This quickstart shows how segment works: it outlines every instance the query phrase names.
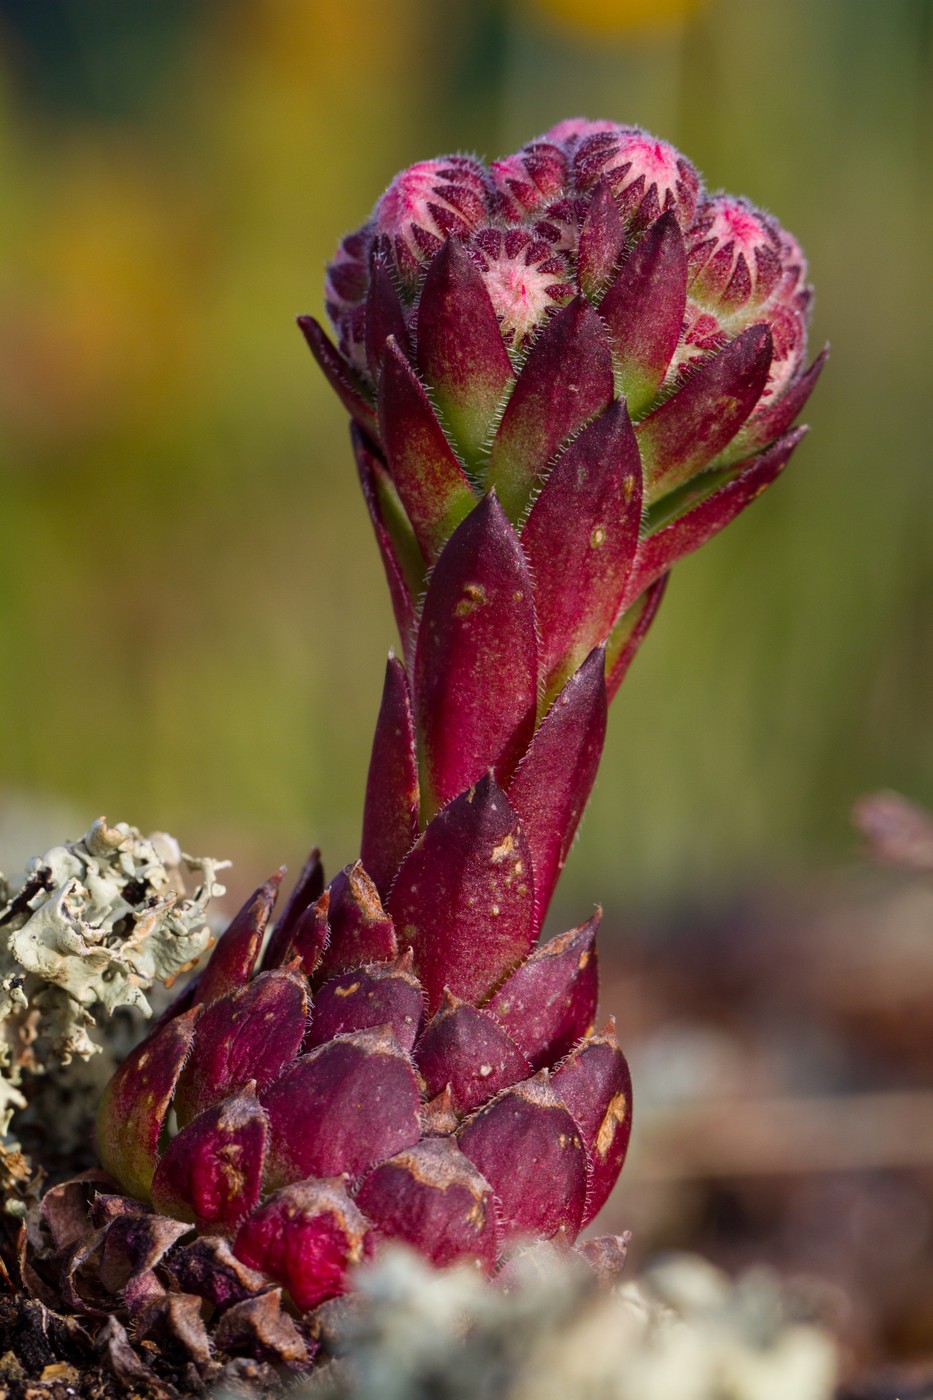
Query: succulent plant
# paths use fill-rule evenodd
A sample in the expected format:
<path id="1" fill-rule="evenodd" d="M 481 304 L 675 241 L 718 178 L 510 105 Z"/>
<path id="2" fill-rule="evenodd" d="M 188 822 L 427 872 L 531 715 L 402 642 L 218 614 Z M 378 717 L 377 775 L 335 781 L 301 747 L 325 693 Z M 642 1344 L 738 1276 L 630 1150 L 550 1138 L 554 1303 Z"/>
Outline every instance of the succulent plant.
<path id="1" fill-rule="evenodd" d="M 327 301 L 339 346 L 310 318 L 299 322 L 316 358 L 351 415 L 355 459 L 387 574 L 403 655 L 390 655 L 369 772 L 359 860 L 326 884 L 315 852 L 270 933 L 278 876 L 261 887 L 231 924 L 199 978 L 116 1073 L 99 1114 L 100 1160 L 125 1194 L 226 1243 L 224 1257 L 287 1290 L 299 1312 L 341 1293 L 349 1270 L 387 1237 L 407 1242 L 437 1265 L 467 1258 L 491 1273 L 517 1237 L 573 1239 L 603 1205 L 623 1162 L 631 1125 L 631 1081 L 612 1026 L 596 1031 L 598 915 L 547 943 L 536 942 L 597 771 L 610 701 L 654 616 L 670 565 L 714 535 L 778 475 L 803 432 L 791 427 L 824 361 L 804 368 L 809 291 L 801 251 L 770 217 L 731 197 L 703 198 L 694 168 L 671 147 L 634 128 L 572 120 L 489 168 L 463 155 L 417 164 L 396 177 L 365 226 L 344 240 L 328 270 Z M 218 1302 L 218 1288 L 188 1267 L 188 1287 Z"/>

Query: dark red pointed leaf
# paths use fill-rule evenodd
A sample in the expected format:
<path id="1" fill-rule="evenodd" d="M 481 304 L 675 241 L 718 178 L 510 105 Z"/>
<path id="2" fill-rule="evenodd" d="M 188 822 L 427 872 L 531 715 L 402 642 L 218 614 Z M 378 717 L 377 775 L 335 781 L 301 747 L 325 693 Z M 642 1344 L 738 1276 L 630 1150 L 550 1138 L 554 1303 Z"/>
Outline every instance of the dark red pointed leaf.
<path id="1" fill-rule="evenodd" d="M 366 302 L 365 325 L 365 346 L 370 378 L 377 384 L 381 375 L 382 359 L 387 341 L 391 336 L 407 358 L 410 353 L 410 344 L 404 315 L 398 294 L 382 258 L 377 257 L 372 260 Z"/>
<path id="2" fill-rule="evenodd" d="M 504 1028 L 491 1015 L 447 994 L 440 1009 L 427 1027 L 414 1052 L 414 1059 L 425 1082 L 428 1095 L 434 1097 L 449 1086 L 451 1106 L 457 1114 L 463 1115 L 484 1104 L 502 1090 L 530 1076 L 532 1065 Z"/>
<path id="3" fill-rule="evenodd" d="M 275 925 L 266 947 L 261 966 L 265 971 L 279 966 L 284 962 L 290 944 L 292 931 L 297 920 L 324 892 L 324 873 L 318 848 L 313 847 Z"/>
<path id="4" fill-rule="evenodd" d="M 829 346 L 826 345 L 811 366 L 798 378 L 790 383 L 782 395 L 773 402 L 765 400 L 729 446 L 728 453 L 730 461 L 748 457 L 775 441 L 786 433 L 807 402 L 829 356 Z"/>
<path id="5" fill-rule="evenodd" d="M 592 918 L 582 925 L 559 936 L 535 950 L 524 963 L 510 975 L 484 1008 L 496 1018 L 527 1057 L 535 1070 L 557 1063 L 592 1027 L 598 996 L 598 970 L 595 936 L 602 916 L 598 908 Z"/>
<path id="6" fill-rule="evenodd" d="M 376 413 L 367 401 L 357 376 L 335 347 L 319 323 L 311 316 L 298 316 L 297 323 L 310 349 L 323 373 L 345 408 L 359 425 L 373 438 L 377 435 Z"/>
<path id="7" fill-rule="evenodd" d="M 476 500 L 472 487 L 448 442 L 422 385 L 393 338 L 386 343 L 379 392 L 379 420 L 382 439 L 392 479 L 426 560 L 432 562 L 456 527 L 472 509 Z"/>
<path id="8" fill-rule="evenodd" d="M 407 678 L 403 664 L 390 653 L 373 743 L 365 796 L 361 850 L 362 863 L 383 899 L 387 895 L 402 860 L 418 835 L 419 784 L 414 722 Z"/>
<path id="9" fill-rule="evenodd" d="M 419 1139 L 419 1090 L 411 1061 L 400 1049 L 393 1033 L 388 1028 L 342 1036 L 305 1055 L 274 1084 L 259 1095 L 271 1123 L 267 1183 L 274 1188 L 309 1177 L 355 1176 Z"/>
<path id="10" fill-rule="evenodd" d="M 589 1038 L 573 1051 L 552 1076 L 552 1084 L 578 1125 L 590 1157 L 590 1185 L 583 1224 L 588 1223 L 603 1206 L 619 1175 L 629 1142 L 632 1117 L 632 1087 L 628 1067 L 616 1040 L 613 1022 L 606 1030 Z"/>
<path id="11" fill-rule="evenodd" d="M 388 901 L 402 945 L 413 947 L 416 971 L 427 993 L 429 1013 L 434 1011 L 440 1003 L 446 985 L 458 997 L 475 1002 L 488 993 L 527 953 L 533 940 L 534 895 L 530 848 L 514 809 L 493 779 L 488 776 L 451 802 L 434 818 L 404 861 Z"/>
<path id="12" fill-rule="evenodd" d="M 257 889 L 251 897 L 235 916 L 217 944 L 209 961 L 200 974 L 198 997 L 206 1008 L 230 991 L 242 986 L 249 981 L 259 955 L 268 921 L 284 874 L 284 868 Z"/>
<path id="13" fill-rule="evenodd" d="M 377 889 L 359 861 L 339 872 L 329 887 L 329 913 L 330 939 L 316 973 L 316 980 L 320 982 L 340 972 L 357 968 L 366 963 L 391 961 L 397 956 L 398 950 L 393 921 L 383 908 Z"/>
<path id="14" fill-rule="evenodd" d="M 732 478 L 698 504 L 642 542 L 626 590 L 629 597 L 636 598 L 676 561 L 699 548 L 728 524 L 772 483 L 784 468 L 797 444 L 806 433 L 805 427 L 790 432 L 763 453 L 736 468 Z"/>
<path id="15" fill-rule="evenodd" d="M 657 396 L 677 346 L 682 331 L 686 302 L 687 263 L 682 233 L 674 210 L 668 210 L 657 219 L 629 256 L 600 303 L 600 314 L 608 327 L 616 359 L 617 387 L 627 400 L 630 414 L 634 417 L 645 411 Z"/>
<path id="16" fill-rule="evenodd" d="M 228 1233 L 259 1201 L 267 1142 L 267 1124 L 252 1085 L 202 1113 L 176 1135 L 158 1164 L 152 1183 L 152 1201 L 159 1212 L 197 1224 L 199 1230 Z"/>
<path id="17" fill-rule="evenodd" d="M 326 889 L 317 901 L 296 920 L 285 956 L 288 963 L 297 958 L 300 963 L 301 970 L 308 979 L 312 978 L 319 968 L 330 940 L 329 908 L 330 904 L 330 892 Z"/>
<path id="18" fill-rule="evenodd" d="M 315 995 L 312 1022 L 305 1041 L 305 1048 L 309 1050 L 338 1035 L 387 1025 L 391 1027 L 402 1049 L 411 1052 L 423 1021 L 423 994 L 420 983 L 412 971 L 412 957 L 409 949 L 393 962 L 345 972 L 325 983 Z"/>
<path id="19" fill-rule="evenodd" d="M 348 1269 L 364 1260 L 370 1252 L 368 1224 L 340 1181 L 306 1181 L 284 1187 L 263 1203 L 239 1229 L 233 1251 L 242 1262 L 285 1285 L 299 1311 L 308 1311 L 346 1291 Z"/>
<path id="20" fill-rule="evenodd" d="M 609 404 L 613 396 L 612 361 L 606 334 L 598 315 L 583 297 L 577 297 L 545 324 L 533 346 L 519 376 L 491 447 L 487 483 L 496 488 L 509 519 L 519 521 L 550 460 L 563 443 Z"/>
<path id="21" fill-rule="evenodd" d="M 101 1164 L 128 1194 L 145 1201 L 148 1197 L 153 1175 L 159 1158 L 159 1140 L 178 1079 L 190 1049 L 196 1022 L 202 1011 L 199 1005 L 169 1021 L 150 1034 L 120 1065 L 104 1092 L 97 1118 L 97 1144 Z"/>
<path id="22" fill-rule="evenodd" d="M 588 296 L 593 296 L 601 289 L 616 267 L 625 247 L 624 227 L 608 181 L 600 180 L 593 191 L 580 232 L 577 260 L 577 269 L 581 287 Z"/>
<path id="23" fill-rule="evenodd" d="M 357 1195 L 357 1204 L 384 1238 L 403 1240 L 437 1267 L 445 1267 L 462 1259 L 479 1261 L 487 1273 L 492 1272 L 497 1254 L 497 1230 L 494 1201 L 490 1185 L 450 1138 L 429 1138 L 376 1167 L 364 1181 Z"/>
<path id="24" fill-rule="evenodd" d="M 450 238 L 430 264 L 420 298 L 418 312 L 418 364 L 458 448 L 471 464 L 479 460 L 503 398 L 515 377 L 488 292 L 478 267 L 459 241 Z"/>
<path id="25" fill-rule="evenodd" d="M 469 1119 L 459 1133 L 459 1147 L 491 1184 L 499 1201 L 502 1238 L 506 1240 L 522 1235 L 549 1239 L 561 1230 L 571 1242 L 581 1227 L 587 1193 L 587 1158 L 577 1125 L 543 1072 L 505 1092 Z"/>
<path id="26" fill-rule="evenodd" d="M 431 576 L 422 613 L 414 665 L 414 708 L 421 763 L 422 821 L 493 767 L 500 782 L 507 781 L 533 733 L 537 698 L 537 647 L 531 581 L 522 548 L 494 494 L 486 496 L 450 539 Z"/>
<path id="27" fill-rule="evenodd" d="M 541 723 L 509 787 L 509 799 L 522 821 L 532 857 L 535 894 L 535 929 L 540 928 L 595 779 L 606 733 L 607 705 L 602 648 L 596 648 L 566 684 Z"/>
<path id="28" fill-rule="evenodd" d="M 395 619 L 406 656 L 413 643 L 415 633 L 416 601 L 423 587 L 426 570 L 424 559 L 385 466 L 355 425 L 351 426 L 351 439 L 361 485 L 385 571 Z"/>
<path id="29" fill-rule="evenodd" d="M 641 466 L 636 440 L 623 402 L 616 401 L 578 436 L 558 460 L 536 500 L 522 532 L 521 541 L 534 583 L 535 612 L 539 633 L 539 672 L 546 696 L 553 697 L 595 646 L 603 644 L 619 611 L 627 577 L 637 549 L 642 510 Z"/>
<path id="30" fill-rule="evenodd" d="M 663 573 L 635 602 L 630 604 L 615 625 L 606 648 L 606 681 L 607 699 L 611 703 L 657 613 L 666 588 L 669 575 Z"/>
<path id="31" fill-rule="evenodd" d="M 673 395 L 638 425 L 636 432 L 643 461 L 646 498 L 652 502 L 694 476 L 712 461 L 728 444 L 755 407 L 766 384 L 772 358 L 772 338 L 770 328 L 762 322 L 749 327 L 699 366 Z"/>
<path id="32" fill-rule="evenodd" d="M 175 1108 L 179 1124 L 183 1126 L 204 1110 L 254 1080 L 260 1090 L 272 1083 L 300 1052 L 308 1022 L 309 998 L 305 981 L 294 973 L 281 969 L 259 975 L 251 983 L 212 1005 L 199 1020 L 192 1051 L 179 1080 L 175 1098 Z"/>
<path id="33" fill-rule="evenodd" d="M 190 977 L 177 995 L 173 998 L 165 1009 L 151 1024 L 148 1029 L 149 1036 L 153 1035 L 156 1031 L 200 1002 L 199 991 L 200 973 L 196 973 Z"/>

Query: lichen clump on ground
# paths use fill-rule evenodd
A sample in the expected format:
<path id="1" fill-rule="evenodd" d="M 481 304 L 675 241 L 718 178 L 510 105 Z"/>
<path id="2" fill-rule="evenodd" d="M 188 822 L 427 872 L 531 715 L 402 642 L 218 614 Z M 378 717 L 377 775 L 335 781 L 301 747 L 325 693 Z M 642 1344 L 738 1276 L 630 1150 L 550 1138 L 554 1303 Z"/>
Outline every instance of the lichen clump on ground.
<path id="1" fill-rule="evenodd" d="M 435 1273 L 412 1253 L 397 1248 L 357 1277 L 358 1292 L 336 1327 L 338 1359 L 307 1393 L 323 1400 L 413 1400 L 429 1394 L 433 1400 L 467 1400 L 491 1394 L 506 1400 L 772 1400 L 830 1400 L 835 1390 L 837 1358 L 833 1341 L 816 1326 L 795 1316 L 795 1307 L 774 1275 L 764 1270 L 750 1272 L 734 1283 L 700 1257 L 681 1255 L 659 1261 L 636 1280 L 603 1290 L 583 1263 L 546 1245 L 535 1245 L 507 1266 L 506 1286 L 490 1286 L 466 1266 Z"/>
<path id="2" fill-rule="evenodd" d="M 210 899 L 225 892 L 215 877 L 229 863 L 185 855 L 173 838 L 161 832 L 148 837 L 123 822 L 111 827 L 100 817 L 79 840 L 54 847 L 28 863 L 21 885 L 15 889 L 0 875 L 0 1132 L 6 1133 L 14 1110 L 26 1106 L 20 1087 L 24 1072 L 43 1073 L 76 1057 L 87 1059 L 101 1050 L 88 1033 L 120 1007 L 137 1007 L 146 1017 L 152 1013 L 145 994 L 157 981 L 168 984 L 197 961 L 214 940 L 206 914 Z M 185 893 L 181 870 L 197 872 L 199 882 L 191 895 Z"/>

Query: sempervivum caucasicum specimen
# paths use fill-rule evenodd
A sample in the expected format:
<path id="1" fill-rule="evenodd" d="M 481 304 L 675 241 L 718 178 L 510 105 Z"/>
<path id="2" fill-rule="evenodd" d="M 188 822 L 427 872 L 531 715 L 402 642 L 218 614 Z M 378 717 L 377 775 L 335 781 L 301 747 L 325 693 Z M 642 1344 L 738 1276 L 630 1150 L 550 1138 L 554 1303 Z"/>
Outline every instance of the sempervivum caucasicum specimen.
<path id="1" fill-rule="evenodd" d="M 267 938 L 276 882 L 263 886 L 232 924 L 196 984 L 115 1075 L 99 1115 L 100 1158 L 125 1193 L 224 1243 L 224 1258 L 286 1288 L 303 1311 L 344 1289 L 348 1269 L 385 1237 L 405 1239 L 438 1264 L 469 1257 L 491 1272 L 517 1236 L 574 1238 L 605 1201 L 622 1164 L 631 1125 L 631 1083 L 611 1026 L 596 1032 L 596 918 L 536 948 L 541 924 L 596 774 L 610 700 L 654 615 L 670 564 L 720 530 L 780 472 L 801 434 L 791 426 L 822 366 L 804 364 L 809 293 L 801 250 L 771 217 L 729 196 L 703 197 L 693 167 L 671 147 L 631 127 L 571 120 L 489 168 L 459 155 L 417 165 L 397 176 L 364 227 L 344 240 L 328 272 L 328 305 L 340 348 L 309 318 L 300 323 L 321 366 L 352 416 L 356 461 L 388 578 L 405 660 L 390 656 L 368 778 L 360 860 L 325 886 L 312 860 Z M 218 1302 L 224 1289 L 206 1284 L 203 1251 L 174 1275 Z"/>

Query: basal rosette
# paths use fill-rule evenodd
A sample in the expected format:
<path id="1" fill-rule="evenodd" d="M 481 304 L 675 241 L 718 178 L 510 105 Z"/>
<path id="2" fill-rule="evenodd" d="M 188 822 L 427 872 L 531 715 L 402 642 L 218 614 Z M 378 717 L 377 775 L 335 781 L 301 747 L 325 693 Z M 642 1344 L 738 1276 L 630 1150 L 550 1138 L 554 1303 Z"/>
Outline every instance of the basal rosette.
<path id="1" fill-rule="evenodd" d="M 212 1299 L 218 1279 L 194 1267 L 220 1245 L 259 1280 L 285 1288 L 301 1312 L 345 1291 L 350 1270 L 387 1239 L 404 1240 L 438 1266 L 469 1259 L 490 1273 L 517 1239 L 560 1235 L 568 1246 L 604 1203 L 624 1159 L 631 1125 L 631 1080 L 612 1027 L 594 1031 L 598 982 L 595 938 L 600 916 L 533 950 L 533 899 L 518 889 L 528 849 L 515 813 L 491 778 L 445 809 L 407 856 L 386 906 L 360 863 L 341 872 L 326 889 L 315 852 L 260 955 L 280 876 L 263 885 L 232 922 L 203 972 L 116 1072 L 101 1106 L 97 1133 L 102 1164 L 129 1197 L 119 1214 L 148 1210 L 196 1229 L 204 1245 L 184 1245 L 178 1261 L 188 1290 Z M 483 938 L 485 928 L 500 920 L 504 936 Z"/>

